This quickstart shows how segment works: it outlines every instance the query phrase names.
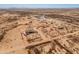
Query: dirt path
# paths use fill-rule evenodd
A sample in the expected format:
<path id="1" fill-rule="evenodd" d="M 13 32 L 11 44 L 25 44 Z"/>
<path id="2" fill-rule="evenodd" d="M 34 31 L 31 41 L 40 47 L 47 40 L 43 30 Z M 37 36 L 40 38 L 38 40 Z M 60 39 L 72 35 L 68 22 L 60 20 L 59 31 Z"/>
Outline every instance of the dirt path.
<path id="1" fill-rule="evenodd" d="M 10 51 L 6 51 L 0 52 L 1 53 L 8 53 L 18 50 L 26 49 L 34 47 L 40 45 L 52 42 L 53 41 L 54 41 L 59 38 L 71 35 L 78 33 L 79 31 L 72 33 L 67 33 L 69 34 L 59 36 L 51 39 L 46 37 L 43 33 L 42 35 L 42 32 L 36 29 L 35 28 L 36 32 L 37 30 L 43 40 L 39 42 L 34 42 L 23 47 L 18 48 L 9 50 Z M 65 50 L 67 50 L 66 48 Z"/>

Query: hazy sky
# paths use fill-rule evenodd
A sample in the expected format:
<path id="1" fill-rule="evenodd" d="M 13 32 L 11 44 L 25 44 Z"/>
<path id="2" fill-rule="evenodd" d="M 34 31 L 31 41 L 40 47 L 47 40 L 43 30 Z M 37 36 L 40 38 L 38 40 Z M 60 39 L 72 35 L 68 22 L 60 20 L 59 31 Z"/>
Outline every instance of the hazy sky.
<path id="1" fill-rule="evenodd" d="M 0 8 L 79 8 L 79 4 L 0 4 Z"/>

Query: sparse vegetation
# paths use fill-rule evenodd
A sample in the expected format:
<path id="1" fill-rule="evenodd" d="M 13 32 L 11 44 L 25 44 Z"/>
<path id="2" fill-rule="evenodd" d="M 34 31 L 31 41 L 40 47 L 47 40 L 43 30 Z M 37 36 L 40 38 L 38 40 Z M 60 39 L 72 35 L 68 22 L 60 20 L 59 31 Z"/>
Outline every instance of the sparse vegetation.
<path id="1" fill-rule="evenodd" d="M 23 11 L 9 10 L 4 10 L 6 11 L 0 14 L 0 30 L 1 28 L 0 33 L 0 53 L 20 53 L 37 54 L 72 54 L 79 53 L 79 16 L 77 12 L 79 12 L 79 9 L 75 10 L 77 9 L 46 9 L 47 10 L 39 9 L 40 10 L 36 9 L 34 10 L 31 9 L 27 10 L 27 9 Z M 71 12 L 71 10 L 75 11 L 73 12 Z M 3 10 L 0 10 L 1 13 L 2 11 Z"/>
<path id="2" fill-rule="evenodd" d="M 5 32 L 1 30 L 0 31 L 0 41 L 3 39 Z"/>

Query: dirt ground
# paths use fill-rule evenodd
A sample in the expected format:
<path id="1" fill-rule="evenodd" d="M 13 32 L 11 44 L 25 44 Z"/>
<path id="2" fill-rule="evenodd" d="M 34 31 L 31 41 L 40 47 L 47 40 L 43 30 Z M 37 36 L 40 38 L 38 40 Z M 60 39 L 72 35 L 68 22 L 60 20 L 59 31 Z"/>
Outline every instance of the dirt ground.
<path id="1" fill-rule="evenodd" d="M 42 9 L 38 9 L 32 10 L 33 9 L 27 10 L 28 9 L 24 10 L 13 10 L 9 9 L 11 10 L 0 10 L 0 53 L 3 54 L 78 54 L 79 52 L 79 9 L 45 9 L 47 10 Z"/>

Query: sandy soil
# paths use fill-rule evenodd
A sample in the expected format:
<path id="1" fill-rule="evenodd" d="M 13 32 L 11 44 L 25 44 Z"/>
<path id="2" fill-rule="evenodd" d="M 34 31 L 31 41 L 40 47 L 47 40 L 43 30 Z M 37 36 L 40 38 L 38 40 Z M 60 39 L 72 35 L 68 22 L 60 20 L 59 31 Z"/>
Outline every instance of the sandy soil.
<path id="1" fill-rule="evenodd" d="M 41 9 L 39 10 L 25 10 L 21 11 L 17 10 L 19 11 L 13 10 L 0 10 L 0 53 L 2 54 L 6 53 L 4 54 L 78 54 L 79 52 L 79 45 L 78 47 L 79 43 L 79 13 L 78 15 L 79 9 L 58 9 L 60 10 L 56 9 L 52 10 L 48 9 L 44 11 L 45 10 Z"/>

